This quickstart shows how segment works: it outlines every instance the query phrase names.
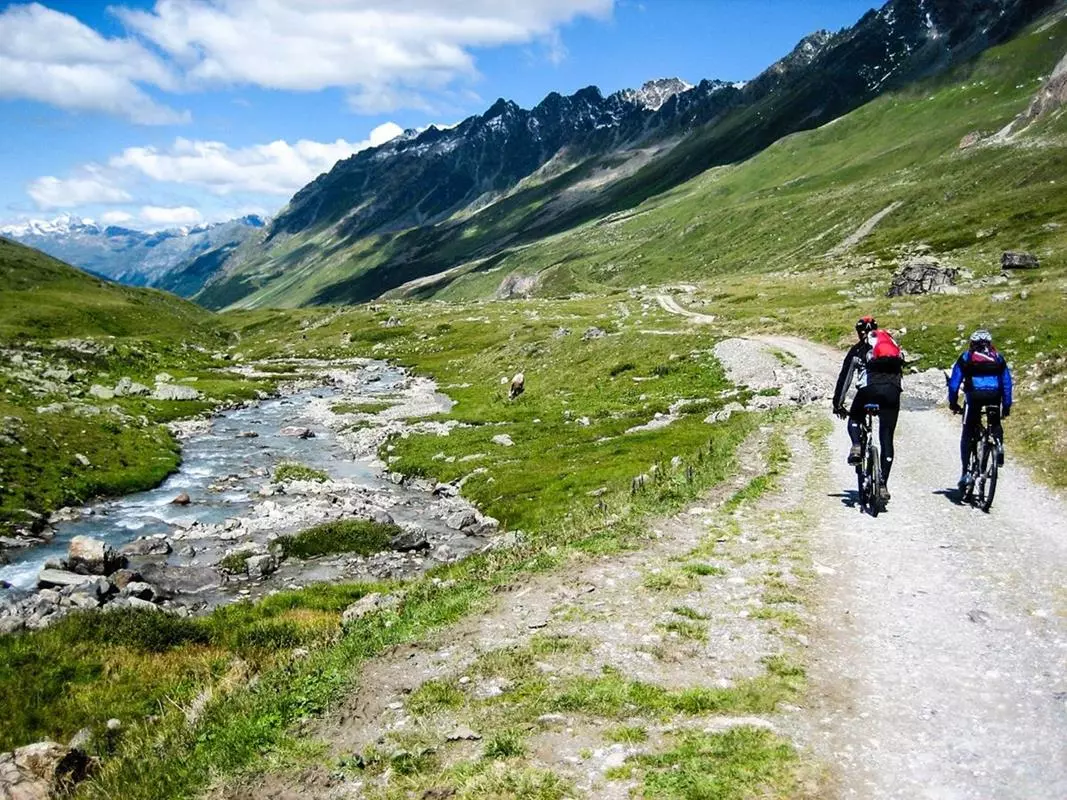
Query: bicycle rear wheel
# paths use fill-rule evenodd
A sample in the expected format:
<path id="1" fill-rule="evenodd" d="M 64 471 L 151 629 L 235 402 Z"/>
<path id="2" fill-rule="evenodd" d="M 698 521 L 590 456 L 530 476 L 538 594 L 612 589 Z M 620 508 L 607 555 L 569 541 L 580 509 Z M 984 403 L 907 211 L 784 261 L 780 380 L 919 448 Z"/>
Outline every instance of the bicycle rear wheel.
<path id="1" fill-rule="evenodd" d="M 997 449 L 995 445 L 988 442 L 982 447 L 981 474 L 982 491 L 979 497 L 979 508 L 988 514 L 992 506 L 997 486 L 998 478 Z"/>
<path id="2" fill-rule="evenodd" d="M 878 446 L 870 446 L 868 450 L 867 487 L 866 485 L 867 496 L 866 503 L 868 512 L 872 517 L 876 517 L 882 509 L 880 492 L 881 478 L 880 454 Z"/>

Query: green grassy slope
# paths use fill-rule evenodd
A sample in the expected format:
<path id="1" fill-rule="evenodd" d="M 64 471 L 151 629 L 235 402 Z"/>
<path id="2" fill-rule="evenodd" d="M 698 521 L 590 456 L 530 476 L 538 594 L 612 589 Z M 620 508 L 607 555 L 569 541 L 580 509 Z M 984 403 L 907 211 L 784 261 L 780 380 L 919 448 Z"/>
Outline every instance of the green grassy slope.
<path id="1" fill-rule="evenodd" d="M 135 335 L 178 336 L 192 327 L 209 325 L 212 315 L 200 307 L 159 291 L 129 288 L 94 277 L 28 247 L 0 238 L 0 340 L 47 338 L 66 336 L 126 336 Z"/>

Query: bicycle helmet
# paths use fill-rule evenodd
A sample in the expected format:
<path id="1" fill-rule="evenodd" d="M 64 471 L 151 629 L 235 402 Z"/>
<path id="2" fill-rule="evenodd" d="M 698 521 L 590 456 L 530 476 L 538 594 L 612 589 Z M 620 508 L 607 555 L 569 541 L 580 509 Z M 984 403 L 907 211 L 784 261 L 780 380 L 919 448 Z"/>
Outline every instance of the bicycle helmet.
<path id="1" fill-rule="evenodd" d="M 985 351 L 992 347 L 992 335 L 988 330 L 982 329 L 977 329 L 970 337 L 969 344 L 970 350 L 978 350 Z"/>
<path id="2" fill-rule="evenodd" d="M 878 322 L 871 316 L 864 316 L 858 320 L 855 327 L 858 334 L 866 334 L 878 329 Z"/>

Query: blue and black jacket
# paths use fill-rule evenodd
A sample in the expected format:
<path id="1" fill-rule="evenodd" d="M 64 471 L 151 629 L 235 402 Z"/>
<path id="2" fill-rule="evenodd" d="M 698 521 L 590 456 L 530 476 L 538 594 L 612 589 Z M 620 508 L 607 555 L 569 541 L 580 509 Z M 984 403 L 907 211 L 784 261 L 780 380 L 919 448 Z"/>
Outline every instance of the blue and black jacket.
<path id="1" fill-rule="evenodd" d="M 962 353 L 955 363 L 948 385 L 948 400 L 951 405 L 958 403 L 958 393 L 962 387 L 968 402 L 976 392 L 987 396 L 995 394 L 999 395 L 1004 409 L 1010 408 L 1013 402 L 1013 384 L 1012 375 L 1005 359 L 995 350 L 985 352 L 968 350 Z"/>

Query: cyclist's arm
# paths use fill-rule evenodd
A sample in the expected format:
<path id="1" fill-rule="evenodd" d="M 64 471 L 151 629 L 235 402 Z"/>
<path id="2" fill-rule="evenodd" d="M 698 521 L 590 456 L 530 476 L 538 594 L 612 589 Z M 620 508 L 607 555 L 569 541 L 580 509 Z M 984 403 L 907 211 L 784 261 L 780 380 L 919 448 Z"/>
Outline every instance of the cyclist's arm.
<path id="1" fill-rule="evenodd" d="M 1010 409 L 1013 403 L 1013 379 L 1011 371 L 1006 362 L 1004 366 L 1001 384 L 1002 384 L 1002 405 L 1005 410 Z"/>
<path id="2" fill-rule="evenodd" d="M 963 356 L 961 355 L 955 363 L 953 369 L 948 385 L 948 399 L 950 406 L 958 405 L 958 397 L 959 391 L 964 379 L 963 368 Z"/>
<path id="3" fill-rule="evenodd" d="M 833 408 L 843 407 L 850 384 L 851 385 L 855 367 L 855 346 L 848 351 L 840 370 L 835 390 L 833 401 Z"/>

